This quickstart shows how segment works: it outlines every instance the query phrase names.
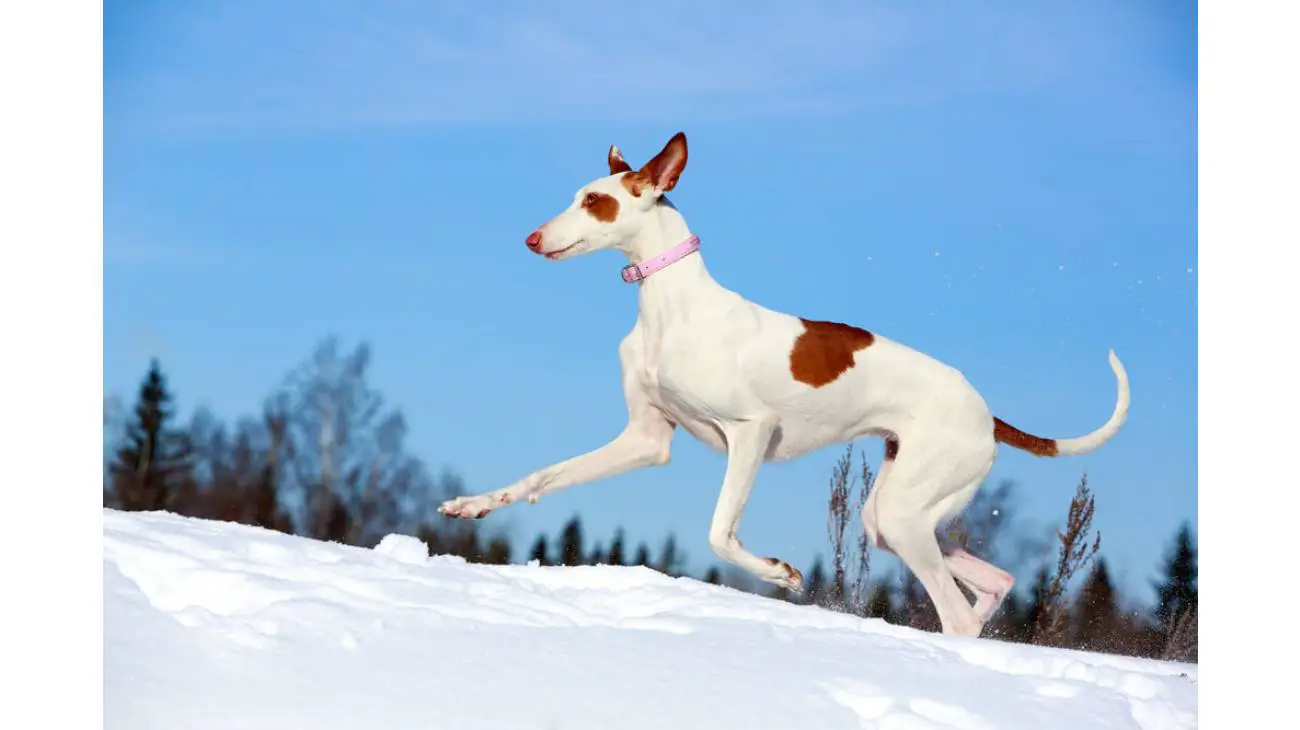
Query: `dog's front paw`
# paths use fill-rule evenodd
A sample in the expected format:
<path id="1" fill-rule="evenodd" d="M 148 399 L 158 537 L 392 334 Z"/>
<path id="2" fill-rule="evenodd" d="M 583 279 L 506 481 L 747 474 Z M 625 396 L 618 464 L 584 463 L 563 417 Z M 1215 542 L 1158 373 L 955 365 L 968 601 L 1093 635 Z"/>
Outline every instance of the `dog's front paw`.
<path id="1" fill-rule="evenodd" d="M 487 516 L 498 505 L 490 494 L 459 497 L 444 502 L 438 507 L 439 512 L 449 517 L 464 519 L 480 519 Z"/>
<path id="2" fill-rule="evenodd" d="M 772 574 L 764 576 L 764 580 L 785 588 L 795 594 L 803 594 L 803 578 L 801 572 L 786 562 L 778 559 L 769 557 L 763 559 L 771 568 Z"/>

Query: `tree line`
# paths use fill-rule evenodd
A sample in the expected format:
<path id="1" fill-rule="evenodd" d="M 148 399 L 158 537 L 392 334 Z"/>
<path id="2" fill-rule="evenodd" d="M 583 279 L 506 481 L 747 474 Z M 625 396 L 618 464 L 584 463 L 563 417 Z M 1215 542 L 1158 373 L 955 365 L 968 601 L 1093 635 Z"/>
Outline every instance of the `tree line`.
<path id="1" fill-rule="evenodd" d="M 541 565 L 638 565 L 673 576 L 688 576 L 685 557 L 671 532 L 653 545 L 643 540 L 632 546 L 621 527 L 606 540 L 589 538 L 576 514 L 554 536 L 538 535 L 519 551 L 510 535 L 488 531 L 480 522 L 447 519 L 435 511 L 443 500 L 466 493 L 462 479 L 449 467 L 437 471 L 407 450 L 405 416 L 366 381 L 371 351 L 364 343 L 347 352 L 331 337 L 281 380 L 256 413 L 226 424 L 204 408 L 183 423 L 176 410 L 175 396 L 157 358 L 150 363 L 129 410 L 106 398 L 103 506 L 121 510 L 164 510 L 188 516 L 248 524 L 310 538 L 370 547 L 392 532 L 419 536 L 433 553 L 458 555 L 469 561 L 492 564 L 534 561 Z M 1008 481 L 986 487 L 941 538 L 1011 570 L 1036 565 L 1033 582 L 1011 591 L 983 635 L 1000 640 L 1196 662 L 1197 552 L 1192 526 L 1185 522 L 1172 539 L 1155 584 L 1156 604 L 1147 607 L 1120 594 L 1092 523 L 1096 500 L 1084 475 L 1058 527 L 1031 525 L 1019 516 L 1016 484 Z M 712 564 L 697 579 L 764 596 L 872 618 L 938 632 L 938 617 L 916 578 L 906 570 L 872 571 L 873 554 L 858 516 L 875 480 L 864 454 L 855 466 L 851 443 L 831 470 L 827 495 L 827 545 L 805 572 L 805 592 L 792 596 L 729 566 Z"/>

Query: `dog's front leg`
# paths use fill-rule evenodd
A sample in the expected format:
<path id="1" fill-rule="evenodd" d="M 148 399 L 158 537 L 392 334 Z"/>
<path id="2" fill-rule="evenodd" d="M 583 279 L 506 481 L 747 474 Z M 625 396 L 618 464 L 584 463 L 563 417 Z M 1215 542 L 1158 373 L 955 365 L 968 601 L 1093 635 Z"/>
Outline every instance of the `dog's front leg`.
<path id="1" fill-rule="evenodd" d="M 638 468 L 668 463 L 674 426 L 656 408 L 635 409 L 627 425 L 620 435 L 600 448 L 555 464 L 534 472 L 508 487 L 487 493 L 448 500 L 439 507 L 439 512 L 452 517 L 474 519 L 482 518 L 498 507 L 524 499 L 535 502 L 542 496 L 575 485 L 615 475 Z"/>
<path id="2" fill-rule="evenodd" d="M 711 549 L 721 558 L 749 572 L 762 580 L 782 586 L 795 593 L 802 592 L 802 574 L 785 561 L 774 558 L 760 558 L 745 550 L 736 535 L 740 518 L 751 492 L 753 483 L 775 431 L 777 420 L 775 416 L 767 416 L 759 419 L 726 426 L 723 430 L 727 439 L 727 468 L 710 527 L 709 542 Z"/>

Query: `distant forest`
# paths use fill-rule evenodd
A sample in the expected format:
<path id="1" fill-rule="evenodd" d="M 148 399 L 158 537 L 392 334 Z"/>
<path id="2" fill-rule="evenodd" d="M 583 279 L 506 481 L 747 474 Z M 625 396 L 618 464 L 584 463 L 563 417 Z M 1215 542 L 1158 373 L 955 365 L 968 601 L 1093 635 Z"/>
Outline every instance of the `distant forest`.
<path id="1" fill-rule="evenodd" d="M 366 382 L 371 350 L 363 343 L 348 353 L 331 337 L 283 379 L 257 412 L 228 425 L 202 409 L 182 424 L 175 411 L 175 396 L 158 360 L 152 361 L 128 409 L 106 397 L 103 506 L 120 510 L 164 510 L 188 516 L 242 523 L 316 539 L 370 547 L 391 532 L 419 536 L 433 552 L 489 564 L 537 562 L 543 565 L 637 565 L 675 576 L 686 575 L 675 537 L 632 545 L 622 529 L 609 536 L 588 536 L 576 515 L 555 535 L 536 535 L 523 550 L 506 535 L 491 532 L 478 522 L 447 519 L 435 511 L 440 501 L 466 492 L 459 476 L 449 469 L 436 472 L 405 448 L 405 417 Z M 1015 483 L 988 485 L 942 536 L 984 558 L 1008 566 L 1042 564 L 1030 585 L 1017 585 L 983 634 L 990 639 L 1180 661 L 1197 662 L 1197 552 L 1193 527 L 1185 522 L 1170 539 L 1155 585 L 1157 603 L 1146 607 L 1120 594 L 1092 523 L 1096 502 L 1083 475 L 1056 528 L 1035 529 L 1018 518 Z M 713 565 L 696 579 L 771 598 L 874 618 L 927 631 L 938 631 L 937 615 L 918 581 L 907 570 L 874 573 L 858 515 L 874 480 L 869 463 L 849 445 L 827 474 L 827 543 L 824 551 L 806 570 L 804 595 L 793 596 L 727 566 Z"/>

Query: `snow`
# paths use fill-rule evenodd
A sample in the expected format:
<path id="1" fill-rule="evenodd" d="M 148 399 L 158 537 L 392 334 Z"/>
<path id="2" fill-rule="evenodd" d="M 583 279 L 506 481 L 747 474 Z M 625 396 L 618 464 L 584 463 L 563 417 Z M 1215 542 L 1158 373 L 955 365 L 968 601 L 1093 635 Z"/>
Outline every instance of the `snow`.
<path id="1" fill-rule="evenodd" d="M 106 729 L 307 728 L 318 730 L 414 728 L 582 730 L 718 727 L 757 730 L 832 728 L 1011 730 L 1134 728 L 1160 730 L 1197 727 L 1197 667 L 1187 665 L 941 636 L 760 597 L 638 567 L 480 566 L 449 556 L 427 557 L 423 542 L 405 535 L 389 535 L 373 550 L 305 539 L 245 526 L 155 513 L 104 511 L 104 718 Z"/>

